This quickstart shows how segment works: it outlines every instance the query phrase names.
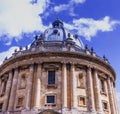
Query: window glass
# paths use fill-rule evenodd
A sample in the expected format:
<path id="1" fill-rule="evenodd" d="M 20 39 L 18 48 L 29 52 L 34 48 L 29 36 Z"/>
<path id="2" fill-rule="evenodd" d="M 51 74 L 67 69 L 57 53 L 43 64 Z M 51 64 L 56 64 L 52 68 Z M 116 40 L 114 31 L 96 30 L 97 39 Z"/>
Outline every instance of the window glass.
<path id="1" fill-rule="evenodd" d="M 107 102 L 103 102 L 103 109 L 106 110 L 108 109 L 108 105 Z"/>
<path id="2" fill-rule="evenodd" d="M 23 104 L 24 98 L 22 97 L 20 98 L 18 98 L 18 106 L 22 106 Z"/>
<path id="3" fill-rule="evenodd" d="M 55 84 L 55 71 L 48 71 L 48 84 Z"/>
<path id="4" fill-rule="evenodd" d="M 105 87 L 104 80 L 100 79 L 100 87 L 102 92 L 105 92 Z"/>
<path id="5" fill-rule="evenodd" d="M 78 103 L 80 103 L 78 104 L 82 106 L 87 104 L 85 102 L 85 97 L 81 97 L 80 95 L 79 99 Z"/>
<path id="6" fill-rule="evenodd" d="M 84 79 L 83 74 L 84 73 L 80 73 L 78 76 L 77 83 L 79 84 L 76 86 L 81 87 L 85 87 Z"/>
<path id="7" fill-rule="evenodd" d="M 22 75 L 21 78 L 21 82 L 20 80 L 21 84 L 20 82 L 20 88 L 26 88 L 26 80 L 25 75 Z"/>
<path id="8" fill-rule="evenodd" d="M 47 96 L 47 103 L 55 103 L 55 96 Z"/>

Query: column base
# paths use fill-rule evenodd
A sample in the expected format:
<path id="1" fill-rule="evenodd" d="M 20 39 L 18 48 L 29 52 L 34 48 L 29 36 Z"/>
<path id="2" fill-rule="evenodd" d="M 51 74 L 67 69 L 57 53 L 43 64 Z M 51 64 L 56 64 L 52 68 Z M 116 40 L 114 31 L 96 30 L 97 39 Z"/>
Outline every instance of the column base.
<path id="1" fill-rule="evenodd" d="M 99 112 L 96 113 L 98 114 L 103 114 L 103 112 L 101 111 Z"/>
<path id="2" fill-rule="evenodd" d="M 70 109 L 66 107 L 64 107 L 60 110 L 55 110 L 53 111 L 57 112 L 61 114 L 104 114 L 102 112 L 90 111 L 82 111 L 75 108 L 72 108 Z M 35 107 L 35 108 L 29 110 L 27 109 L 22 110 L 21 113 L 22 114 L 39 114 L 45 110 L 43 108 L 43 110 Z M 8 112 L 8 114 L 9 114 L 9 113 Z"/>
<path id="3" fill-rule="evenodd" d="M 33 110 L 38 111 L 42 110 L 38 107 L 34 107 Z"/>
<path id="4" fill-rule="evenodd" d="M 40 112 L 38 110 L 32 109 L 25 109 L 23 110 L 22 110 L 21 114 L 38 114 Z"/>

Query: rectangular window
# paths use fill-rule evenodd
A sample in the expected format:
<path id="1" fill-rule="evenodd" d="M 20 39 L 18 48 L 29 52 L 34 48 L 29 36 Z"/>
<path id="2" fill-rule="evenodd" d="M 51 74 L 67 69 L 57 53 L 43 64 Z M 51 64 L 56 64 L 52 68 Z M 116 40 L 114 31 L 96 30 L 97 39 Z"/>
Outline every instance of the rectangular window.
<path id="1" fill-rule="evenodd" d="M 100 79 L 100 84 L 101 92 L 105 92 L 105 87 L 104 80 L 102 79 Z"/>
<path id="2" fill-rule="evenodd" d="M 21 98 L 18 98 L 17 104 L 17 108 L 22 107 L 24 102 L 24 97 L 19 97 Z"/>
<path id="3" fill-rule="evenodd" d="M 55 102 L 55 96 L 47 96 L 47 103 L 54 104 Z"/>
<path id="4" fill-rule="evenodd" d="M 7 81 L 4 81 L 3 92 L 4 93 L 5 93 L 7 84 Z"/>
<path id="5" fill-rule="evenodd" d="M 6 89 L 7 81 L 3 80 L 2 82 L 0 94 L 1 96 L 5 94 Z"/>
<path id="6" fill-rule="evenodd" d="M 83 78 L 83 73 L 80 73 L 78 76 L 77 82 L 77 86 L 81 88 L 84 88 L 85 87 L 84 76 Z"/>
<path id="7" fill-rule="evenodd" d="M 20 89 L 25 89 L 26 87 L 26 79 L 25 74 L 21 76 L 20 83 Z"/>
<path id="8" fill-rule="evenodd" d="M 103 110 L 108 110 L 108 103 L 104 101 L 103 101 L 102 105 L 103 103 Z"/>
<path id="9" fill-rule="evenodd" d="M 86 101 L 85 97 L 81 96 L 79 96 L 78 99 L 78 105 L 81 106 L 85 106 L 86 105 Z"/>
<path id="10" fill-rule="evenodd" d="M 55 84 L 55 71 L 48 71 L 48 84 L 52 84 L 50 85 Z"/>

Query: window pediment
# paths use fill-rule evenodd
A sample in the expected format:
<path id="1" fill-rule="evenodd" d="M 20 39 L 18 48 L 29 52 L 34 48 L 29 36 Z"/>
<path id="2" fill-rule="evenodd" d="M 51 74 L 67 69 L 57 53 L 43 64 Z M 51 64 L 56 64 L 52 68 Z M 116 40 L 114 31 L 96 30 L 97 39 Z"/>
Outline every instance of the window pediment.
<path id="1" fill-rule="evenodd" d="M 58 70 L 59 69 L 59 65 L 55 64 L 44 64 L 44 66 L 42 66 L 46 69 L 44 70 Z"/>

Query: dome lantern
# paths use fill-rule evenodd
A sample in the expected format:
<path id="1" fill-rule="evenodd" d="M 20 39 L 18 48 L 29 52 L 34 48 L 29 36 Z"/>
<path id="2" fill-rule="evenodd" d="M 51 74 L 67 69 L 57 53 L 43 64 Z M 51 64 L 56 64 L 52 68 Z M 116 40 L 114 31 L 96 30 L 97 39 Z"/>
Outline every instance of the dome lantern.
<path id="1" fill-rule="evenodd" d="M 63 28 L 63 22 L 59 19 L 57 18 L 52 24 L 53 28 Z"/>

